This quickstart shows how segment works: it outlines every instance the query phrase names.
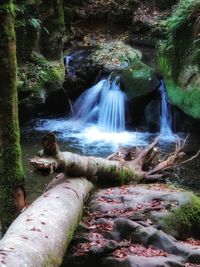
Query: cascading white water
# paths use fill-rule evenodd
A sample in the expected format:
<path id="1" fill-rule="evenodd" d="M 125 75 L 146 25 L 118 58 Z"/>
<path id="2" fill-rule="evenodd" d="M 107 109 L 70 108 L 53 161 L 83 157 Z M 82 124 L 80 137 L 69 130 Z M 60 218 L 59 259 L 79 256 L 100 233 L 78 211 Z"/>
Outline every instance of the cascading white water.
<path id="1" fill-rule="evenodd" d="M 107 132 L 123 132 L 125 129 L 125 94 L 121 91 L 119 83 L 119 79 L 117 76 L 113 81 L 107 80 L 102 92 L 99 106 L 99 110 L 98 125 L 101 130 Z"/>
<path id="2" fill-rule="evenodd" d="M 100 99 L 100 95 L 106 82 L 105 78 L 104 80 L 99 81 L 97 84 L 83 92 L 80 96 L 76 101 L 74 105 L 73 110 L 74 114 L 73 119 L 80 122 L 80 123 L 84 123 L 93 121 L 97 120 L 98 116 L 98 104 Z"/>
<path id="3" fill-rule="evenodd" d="M 162 79 L 159 89 L 161 96 L 161 108 L 160 125 L 160 134 L 162 137 L 169 138 L 174 137 L 172 129 L 172 124 L 171 113 L 168 107 L 167 101 L 166 98 L 166 92 L 165 83 Z"/>
<path id="4" fill-rule="evenodd" d="M 74 106 L 74 113 L 73 120 L 77 121 L 81 123 L 92 122 L 96 122 L 100 130 L 106 132 L 123 132 L 125 129 L 125 94 L 121 91 L 119 81 L 119 77 L 117 77 L 112 81 L 110 77 L 107 80 L 103 79 L 94 86 L 83 93 L 77 100 Z"/>

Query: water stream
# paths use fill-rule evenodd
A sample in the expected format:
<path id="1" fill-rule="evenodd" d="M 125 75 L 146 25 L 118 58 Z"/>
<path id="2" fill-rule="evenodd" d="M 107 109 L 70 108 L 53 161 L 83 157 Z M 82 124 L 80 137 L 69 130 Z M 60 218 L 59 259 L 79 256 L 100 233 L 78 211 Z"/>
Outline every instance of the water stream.
<path id="1" fill-rule="evenodd" d="M 172 119 L 170 110 L 169 106 L 167 102 L 166 93 L 165 83 L 162 79 L 159 89 L 161 96 L 161 107 L 160 124 L 160 138 L 163 139 L 171 141 L 173 141 L 175 137 L 174 136 L 172 129 Z"/>
<path id="2" fill-rule="evenodd" d="M 26 167 L 27 189 L 29 195 L 29 199 L 33 200 L 44 188 L 45 184 L 52 178 L 42 178 L 34 174 L 28 162 L 30 157 L 34 156 L 40 148 L 40 142 L 42 135 L 50 131 L 55 133 L 58 139 L 61 150 L 70 151 L 84 155 L 91 155 L 104 157 L 118 150 L 119 146 L 130 146 L 135 147 L 148 145 L 152 139 L 159 135 L 160 139 L 160 144 L 164 149 L 170 151 L 174 149 L 175 136 L 172 130 L 172 120 L 169 106 L 167 100 L 164 81 L 162 81 L 159 90 L 161 98 L 160 133 L 150 134 L 144 127 L 142 130 L 126 128 L 126 94 L 121 90 L 118 75 L 114 78 L 102 79 L 96 84 L 82 93 L 75 103 L 72 108 L 71 116 L 65 117 L 40 117 L 28 123 L 22 130 L 22 143 L 24 162 Z M 68 68 L 68 74 L 74 76 L 74 66 L 77 66 L 84 55 L 83 50 L 78 53 L 74 53 L 65 58 L 66 68 Z M 185 174 L 182 168 L 182 177 L 186 177 L 185 181 L 189 182 L 190 165 Z M 195 172 L 190 180 L 191 184 L 195 180 L 200 180 L 199 173 Z M 33 193 L 31 184 L 35 184 Z M 200 167 L 198 158 L 198 166 Z"/>
<path id="3" fill-rule="evenodd" d="M 120 89 L 119 77 L 117 76 L 112 80 L 110 76 L 107 80 L 103 79 L 95 85 L 84 92 L 76 101 L 73 109 L 74 113 L 72 120 L 79 123 L 83 125 L 86 123 L 91 122 L 96 123 L 98 128 L 103 132 L 116 133 L 125 131 L 125 96 L 124 92 Z"/>

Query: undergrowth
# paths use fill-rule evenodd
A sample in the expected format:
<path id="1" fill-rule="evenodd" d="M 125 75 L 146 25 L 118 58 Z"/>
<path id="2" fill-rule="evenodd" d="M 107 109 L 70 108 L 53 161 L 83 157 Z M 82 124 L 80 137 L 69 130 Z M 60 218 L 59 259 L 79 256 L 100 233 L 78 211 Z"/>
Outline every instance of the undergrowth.
<path id="1" fill-rule="evenodd" d="M 174 80 L 177 81 L 180 72 L 182 67 L 188 60 L 192 63 L 200 64 L 200 38 L 193 36 L 194 28 L 195 23 L 197 18 L 200 7 L 200 0 L 181 0 L 175 9 L 170 18 L 168 18 L 165 22 L 166 27 L 167 31 L 166 35 L 166 39 L 160 47 L 160 53 L 164 59 L 165 56 L 168 61 L 168 65 L 170 65 L 172 71 L 171 74 Z"/>

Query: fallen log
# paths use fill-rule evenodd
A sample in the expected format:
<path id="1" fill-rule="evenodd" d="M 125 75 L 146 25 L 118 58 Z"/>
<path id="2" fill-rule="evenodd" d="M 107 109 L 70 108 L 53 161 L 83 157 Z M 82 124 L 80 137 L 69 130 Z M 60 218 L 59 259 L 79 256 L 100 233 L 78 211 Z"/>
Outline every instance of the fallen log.
<path id="1" fill-rule="evenodd" d="M 111 160 L 98 157 L 88 156 L 82 156 L 68 152 L 60 152 L 55 135 L 52 132 L 44 136 L 42 140 L 43 150 L 39 153 L 39 157 L 31 158 L 31 164 L 38 170 L 45 170 L 49 172 L 62 169 L 68 176 L 73 177 L 83 176 L 90 180 L 93 177 L 98 177 L 99 181 L 103 180 L 117 182 L 123 184 L 131 182 L 147 182 L 161 179 L 166 173 L 167 170 L 172 169 L 179 164 L 185 154 L 182 150 L 183 146 L 179 145 L 179 139 L 174 153 L 172 153 L 161 162 L 159 161 L 153 164 L 151 164 L 154 160 L 157 149 L 154 149 L 158 143 L 158 138 L 155 139 L 150 145 L 143 149 L 138 150 L 133 160 L 127 161 L 123 159 L 119 160 Z"/>
<path id="2" fill-rule="evenodd" d="M 51 188 L 36 200 L 22 213 L 18 217 L 11 225 L 3 238 L 0 242 L 0 266 L 7 267 L 39 267 L 52 266 L 56 267 L 60 265 L 67 247 L 73 236 L 73 234 L 81 218 L 84 200 L 86 199 L 93 186 L 89 181 L 84 178 L 78 178 L 74 179 L 67 179 L 59 180 L 60 183 Z"/>

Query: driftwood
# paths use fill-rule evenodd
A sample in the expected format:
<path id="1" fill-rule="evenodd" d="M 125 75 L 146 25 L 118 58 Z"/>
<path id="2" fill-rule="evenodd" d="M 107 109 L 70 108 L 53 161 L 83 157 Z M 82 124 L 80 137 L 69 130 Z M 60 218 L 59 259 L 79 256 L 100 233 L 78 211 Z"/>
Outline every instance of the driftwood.
<path id="1" fill-rule="evenodd" d="M 66 173 L 69 177 L 79 176 L 83 176 L 90 180 L 93 176 L 98 177 L 99 181 L 105 180 L 122 183 L 137 182 L 146 182 L 158 180 L 164 177 L 167 171 L 172 170 L 178 165 L 180 164 L 185 154 L 182 150 L 184 145 L 181 145 L 179 138 L 177 141 L 176 148 L 174 152 L 168 155 L 165 155 L 160 162 L 161 156 L 160 150 L 156 146 L 158 143 L 158 137 L 148 146 L 146 148 L 134 151 L 134 158 L 129 160 L 125 160 L 128 156 L 115 158 L 116 154 L 111 155 L 108 159 L 100 158 L 101 157 L 82 156 L 68 152 L 60 152 L 55 135 L 51 133 L 46 135 L 42 139 L 43 148 L 38 157 L 31 159 L 31 164 L 38 170 L 45 170 L 49 172 L 60 169 Z"/>
<path id="2" fill-rule="evenodd" d="M 22 213 L 18 217 L 11 225 L 3 238 L 0 242 L 0 266 L 5 267 L 39 267 L 60 266 L 66 249 L 81 218 L 84 201 L 93 187 L 93 186 L 89 181 L 84 178 L 71 179 L 59 178 L 59 185 L 55 183 L 53 188 L 51 188 L 41 196 Z"/>

